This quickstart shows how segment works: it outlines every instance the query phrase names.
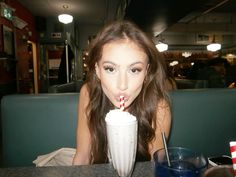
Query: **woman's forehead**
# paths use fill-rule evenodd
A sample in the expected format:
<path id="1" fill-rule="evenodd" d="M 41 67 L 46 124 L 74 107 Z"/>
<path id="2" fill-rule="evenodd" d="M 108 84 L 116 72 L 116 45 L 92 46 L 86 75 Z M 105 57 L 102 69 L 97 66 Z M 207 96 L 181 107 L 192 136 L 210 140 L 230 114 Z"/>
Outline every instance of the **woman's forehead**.
<path id="1" fill-rule="evenodd" d="M 103 48 L 101 60 L 107 60 L 117 62 L 119 62 L 119 60 L 128 60 L 131 62 L 136 62 L 138 61 L 143 62 L 147 62 L 147 56 L 143 49 L 141 48 L 135 43 L 129 40 L 120 40 L 118 41 L 112 42 L 105 45 L 104 46 Z"/>

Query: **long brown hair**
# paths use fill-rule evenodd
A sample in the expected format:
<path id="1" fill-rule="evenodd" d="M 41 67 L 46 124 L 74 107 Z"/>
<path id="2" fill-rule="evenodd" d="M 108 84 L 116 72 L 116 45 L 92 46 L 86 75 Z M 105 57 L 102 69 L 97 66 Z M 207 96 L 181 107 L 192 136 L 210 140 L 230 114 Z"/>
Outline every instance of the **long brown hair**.
<path id="1" fill-rule="evenodd" d="M 165 74 L 165 70 L 163 62 L 152 40 L 134 24 L 128 21 L 117 21 L 105 27 L 101 32 L 100 31 L 92 43 L 89 51 L 88 64 L 89 71 L 87 81 L 89 93 L 90 101 L 87 108 L 88 124 L 91 136 L 91 152 L 90 163 L 103 163 L 107 162 L 107 140 L 105 124 L 105 116 L 108 111 L 113 108 L 111 103 L 102 90 L 100 82 L 96 76 L 95 68 L 95 64 L 101 59 L 102 55 L 103 46 L 108 43 L 124 39 L 128 39 L 138 45 L 146 54 L 148 56 L 149 64 L 148 72 L 144 82 L 141 92 L 133 102 L 129 108 L 129 112 L 136 116 L 138 121 L 138 143 L 136 160 L 139 161 L 150 160 L 151 157 L 148 151 L 148 144 L 155 138 L 156 112 L 158 102 L 161 99 L 166 99 L 167 95 L 164 86 Z"/>

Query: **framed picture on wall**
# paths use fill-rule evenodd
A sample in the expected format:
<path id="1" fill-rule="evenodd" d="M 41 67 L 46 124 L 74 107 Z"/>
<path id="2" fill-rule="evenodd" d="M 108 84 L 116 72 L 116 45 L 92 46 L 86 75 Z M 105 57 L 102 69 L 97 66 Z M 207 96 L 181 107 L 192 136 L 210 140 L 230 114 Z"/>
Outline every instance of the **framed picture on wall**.
<path id="1" fill-rule="evenodd" d="M 2 36 L 3 42 L 3 53 L 4 53 L 8 56 L 14 56 L 14 37 L 13 30 L 10 28 L 6 26 L 2 25 L 2 34 L 3 38 Z"/>

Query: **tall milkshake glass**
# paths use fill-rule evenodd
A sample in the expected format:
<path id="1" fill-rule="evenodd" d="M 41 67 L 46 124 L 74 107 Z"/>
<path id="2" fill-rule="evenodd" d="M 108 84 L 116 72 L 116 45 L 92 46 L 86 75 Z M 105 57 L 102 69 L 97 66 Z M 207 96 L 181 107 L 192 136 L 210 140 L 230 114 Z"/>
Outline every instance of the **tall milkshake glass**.
<path id="1" fill-rule="evenodd" d="M 105 119 L 106 123 L 106 127 L 108 143 L 108 149 L 111 159 L 113 166 L 117 172 L 120 177 L 130 177 L 132 173 L 135 162 L 136 153 L 137 147 L 137 129 L 138 129 L 136 117 L 127 112 L 123 112 L 122 110 L 116 109 L 117 110 L 112 110 L 107 114 Z"/>

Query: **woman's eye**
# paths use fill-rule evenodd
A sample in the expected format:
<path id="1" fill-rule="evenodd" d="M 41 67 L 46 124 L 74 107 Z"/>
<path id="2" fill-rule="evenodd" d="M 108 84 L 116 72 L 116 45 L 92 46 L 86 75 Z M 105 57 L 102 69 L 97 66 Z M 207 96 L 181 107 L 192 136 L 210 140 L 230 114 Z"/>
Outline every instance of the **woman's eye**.
<path id="1" fill-rule="evenodd" d="M 142 71 L 142 69 L 138 68 L 132 68 L 131 70 L 131 74 L 132 73 L 136 74 Z"/>
<path id="2" fill-rule="evenodd" d="M 110 73 L 111 73 L 115 72 L 115 68 L 110 66 L 105 66 L 104 69 L 106 71 Z"/>

